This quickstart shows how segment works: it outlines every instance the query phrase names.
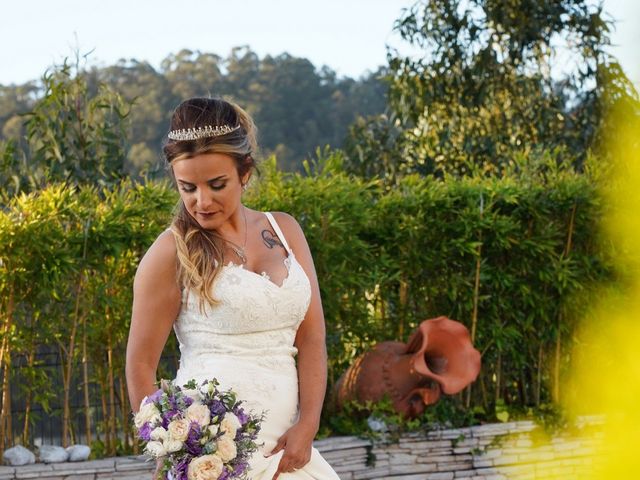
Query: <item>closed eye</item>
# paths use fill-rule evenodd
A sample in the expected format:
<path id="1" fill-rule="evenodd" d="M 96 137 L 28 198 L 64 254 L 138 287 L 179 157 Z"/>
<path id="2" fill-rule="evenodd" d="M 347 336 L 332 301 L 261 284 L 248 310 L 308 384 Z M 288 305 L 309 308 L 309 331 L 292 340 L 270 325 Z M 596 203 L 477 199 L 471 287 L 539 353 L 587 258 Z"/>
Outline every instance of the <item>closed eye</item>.
<path id="1" fill-rule="evenodd" d="M 197 189 L 194 187 L 187 186 L 183 184 L 180 186 L 181 190 L 187 193 L 191 193 L 195 191 Z M 210 189 L 217 191 L 222 189 L 226 187 L 226 183 L 219 185 L 210 185 Z"/>
<path id="2" fill-rule="evenodd" d="M 211 178 L 206 181 L 210 188 L 215 191 L 222 190 L 227 184 L 228 179 L 227 175 L 221 175 L 216 177 Z M 186 193 L 192 193 L 196 191 L 196 185 L 184 180 L 185 179 L 178 178 L 177 181 L 181 190 Z"/>

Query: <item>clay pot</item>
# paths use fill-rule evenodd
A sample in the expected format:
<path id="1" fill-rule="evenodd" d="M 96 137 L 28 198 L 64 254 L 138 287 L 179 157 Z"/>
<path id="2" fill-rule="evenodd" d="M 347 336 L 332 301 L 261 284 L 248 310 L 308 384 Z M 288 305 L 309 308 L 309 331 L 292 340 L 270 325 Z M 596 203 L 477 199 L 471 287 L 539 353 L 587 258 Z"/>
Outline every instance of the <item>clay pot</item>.
<path id="1" fill-rule="evenodd" d="M 392 400 L 394 408 L 405 417 L 414 418 L 422 414 L 426 405 L 434 404 L 442 394 L 456 394 L 477 378 L 480 368 L 480 354 L 471 344 L 469 332 L 463 324 L 443 316 L 423 321 L 406 343 L 390 341 L 378 344 L 369 351 L 358 357 L 337 382 L 334 391 L 337 407 L 341 408 L 344 403 L 351 400 L 379 402 L 387 393 Z"/>

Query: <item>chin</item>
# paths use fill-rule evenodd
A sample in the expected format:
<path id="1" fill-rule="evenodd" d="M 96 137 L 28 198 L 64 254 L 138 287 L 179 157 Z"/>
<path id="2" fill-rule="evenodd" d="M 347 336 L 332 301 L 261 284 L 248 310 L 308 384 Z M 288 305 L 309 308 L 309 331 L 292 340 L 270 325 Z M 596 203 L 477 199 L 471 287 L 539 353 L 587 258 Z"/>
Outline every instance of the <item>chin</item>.
<path id="1" fill-rule="evenodd" d="M 219 222 L 214 220 L 210 220 L 196 219 L 197 223 L 204 229 L 212 230 L 213 229 L 218 226 Z"/>
<path id="2" fill-rule="evenodd" d="M 212 216 L 212 218 L 207 219 L 198 214 L 194 212 L 188 211 L 189 215 L 194 222 L 204 229 L 213 229 L 212 225 L 218 223 L 218 219 L 213 218 L 217 216 Z"/>

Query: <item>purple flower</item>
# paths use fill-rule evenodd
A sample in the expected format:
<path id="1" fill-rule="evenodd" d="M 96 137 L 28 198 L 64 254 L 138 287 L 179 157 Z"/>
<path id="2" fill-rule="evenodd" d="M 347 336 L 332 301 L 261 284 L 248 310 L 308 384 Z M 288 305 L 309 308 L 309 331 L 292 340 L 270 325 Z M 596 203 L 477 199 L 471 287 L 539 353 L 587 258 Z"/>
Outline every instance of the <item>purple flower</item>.
<path id="1" fill-rule="evenodd" d="M 244 461 L 240 461 L 234 465 L 232 470 L 225 468 L 218 479 L 219 480 L 228 480 L 241 477 L 248 467 L 248 462 Z"/>
<path id="2" fill-rule="evenodd" d="M 202 447 L 199 442 L 201 435 L 201 430 L 199 424 L 196 422 L 191 422 L 190 427 L 187 438 L 185 442 L 186 451 L 192 455 L 199 456 L 202 452 Z"/>
<path id="3" fill-rule="evenodd" d="M 191 459 L 186 456 L 179 461 L 175 464 L 174 471 L 174 480 L 188 480 L 188 467 Z"/>
<path id="4" fill-rule="evenodd" d="M 249 418 L 249 417 L 244 411 L 242 408 L 237 408 L 234 412 L 235 414 L 238 418 L 242 426 L 243 426 L 248 422 Z"/>
<path id="5" fill-rule="evenodd" d="M 138 435 L 140 439 L 146 442 L 150 441 L 150 434 L 152 430 L 151 425 L 149 422 L 145 422 L 142 426 L 138 431 Z"/>
<path id="6" fill-rule="evenodd" d="M 163 390 L 159 389 L 151 395 L 146 398 L 145 404 L 153 403 L 159 401 L 163 393 Z"/>
<path id="7" fill-rule="evenodd" d="M 218 400 L 213 400 L 210 405 L 209 407 L 212 415 L 221 415 L 227 412 L 226 408 L 222 402 Z"/>
<path id="8" fill-rule="evenodd" d="M 248 467 L 248 462 L 244 461 L 242 461 L 237 463 L 234 467 L 233 474 L 234 477 L 240 477 L 245 471 Z"/>
<path id="9" fill-rule="evenodd" d="M 170 410 L 162 414 L 162 424 L 165 429 L 169 427 L 168 426 L 172 419 L 180 413 L 178 409 L 176 408 L 171 410 Z"/>

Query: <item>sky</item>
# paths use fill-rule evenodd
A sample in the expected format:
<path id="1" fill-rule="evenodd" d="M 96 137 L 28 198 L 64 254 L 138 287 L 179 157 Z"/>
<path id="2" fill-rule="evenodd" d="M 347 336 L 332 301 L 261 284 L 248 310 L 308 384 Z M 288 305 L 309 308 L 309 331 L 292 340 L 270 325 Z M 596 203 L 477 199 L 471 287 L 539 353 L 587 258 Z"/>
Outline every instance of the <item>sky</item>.
<path id="1" fill-rule="evenodd" d="M 184 48 L 227 56 L 233 47 L 247 45 L 261 57 L 269 54 L 273 56 L 286 52 L 294 56 L 308 58 L 318 69 L 325 64 L 341 75 L 356 78 L 386 63 L 386 44 L 402 48 L 403 43 L 392 30 L 394 21 L 415 2 L 407 0 L 215 0 L 152 1 L 112 0 L 99 2 L 94 0 L 5 0 L 2 5 L 3 17 L 0 32 L 0 85 L 18 84 L 39 78 L 48 67 L 74 55 L 76 50 L 83 54 L 91 52 L 88 57 L 90 65 L 110 65 L 121 59 L 134 59 L 148 62 L 157 68 L 165 57 Z M 619 22 L 611 38 L 616 45 L 611 51 L 621 62 L 628 76 L 640 86 L 640 18 L 640 0 L 604 0 L 604 8 Z"/>

